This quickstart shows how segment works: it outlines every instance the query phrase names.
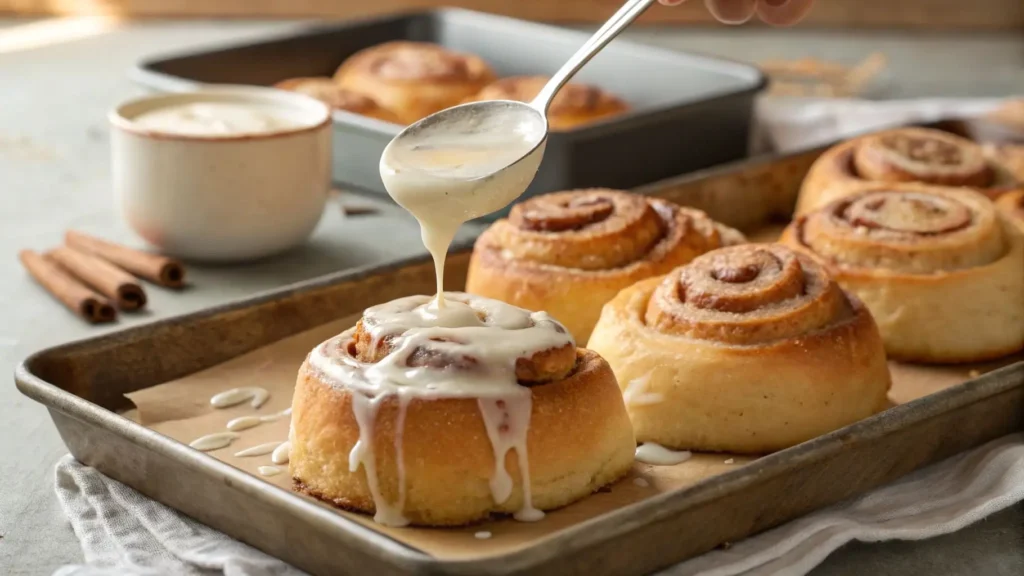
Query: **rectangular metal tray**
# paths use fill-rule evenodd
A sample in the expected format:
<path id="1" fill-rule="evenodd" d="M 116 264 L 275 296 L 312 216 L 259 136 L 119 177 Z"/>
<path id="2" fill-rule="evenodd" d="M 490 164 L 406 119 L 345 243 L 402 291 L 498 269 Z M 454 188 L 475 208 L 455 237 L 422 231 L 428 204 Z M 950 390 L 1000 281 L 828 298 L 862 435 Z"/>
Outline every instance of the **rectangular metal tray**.
<path id="1" fill-rule="evenodd" d="M 617 39 L 583 69 L 576 79 L 611 90 L 631 104 L 633 111 L 610 120 L 551 135 L 543 163 L 527 195 L 565 189 L 601 186 L 627 188 L 746 156 L 754 96 L 766 82 L 756 67 L 629 42 Z M 187 89 L 205 83 L 269 85 L 286 78 L 300 76 L 330 76 L 345 58 L 361 49 L 395 39 L 425 41 L 480 55 L 502 76 L 526 74 L 553 74 L 588 37 L 588 33 L 460 9 L 441 9 L 350 22 L 248 44 L 148 60 L 139 64 L 133 72 L 134 80 L 153 89 L 168 91 Z M 384 193 L 377 166 L 383 149 L 401 127 L 345 112 L 335 112 L 333 172 L 335 180 L 346 187 Z"/>
<path id="2" fill-rule="evenodd" d="M 114 411 L 131 407 L 123 395 L 207 368 L 280 339 L 393 298 L 434 290 L 432 263 L 422 258 L 374 268 L 337 274 L 225 306 L 39 352 L 17 367 L 16 378 L 20 391 L 47 407 L 68 449 L 77 459 L 211 526 L 313 574 L 421 574 L 484 575 L 645 574 L 879 486 L 923 466 L 1024 427 L 1024 362 L 1019 362 L 963 384 L 889 410 L 868 419 L 681 490 L 659 495 L 569 528 L 524 549 L 487 559 L 443 561 L 404 545 L 299 496 L 283 490 L 119 416 Z M 790 214 L 800 180 L 821 148 L 778 158 L 765 158 L 650 185 L 640 191 L 701 207 L 737 226 L 760 224 Z M 463 243 L 449 258 L 446 285 L 458 290 L 464 282 L 470 246 Z"/>

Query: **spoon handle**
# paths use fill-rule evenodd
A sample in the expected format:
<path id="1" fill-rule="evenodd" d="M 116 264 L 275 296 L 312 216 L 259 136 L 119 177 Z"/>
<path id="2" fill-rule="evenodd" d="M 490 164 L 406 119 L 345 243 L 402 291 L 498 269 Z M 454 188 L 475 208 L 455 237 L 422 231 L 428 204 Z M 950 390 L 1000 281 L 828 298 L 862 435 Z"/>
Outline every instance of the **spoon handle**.
<path id="1" fill-rule="evenodd" d="M 652 4 L 658 0 L 629 0 L 591 36 L 553 76 L 529 105 L 546 115 L 548 109 L 555 95 L 575 74 L 626 27 L 630 24 Z"/>

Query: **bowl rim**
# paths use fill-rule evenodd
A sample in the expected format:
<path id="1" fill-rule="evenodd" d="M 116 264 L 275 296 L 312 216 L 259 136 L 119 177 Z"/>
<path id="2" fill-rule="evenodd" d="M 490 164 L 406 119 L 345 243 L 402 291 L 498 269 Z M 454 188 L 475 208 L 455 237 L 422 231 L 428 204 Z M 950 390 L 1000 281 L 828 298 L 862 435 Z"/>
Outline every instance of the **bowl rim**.
<path id="1" fill-rule="evenodd" d="M 301 134 L 327 128 L 332 122 L 331 108 L 324 103 L 303 94 L 265 87 L 225 85 L 218 85 L 179 92 L 145 95 L 124 101 L 110 109 L 107 116 L 109 124 L 114 128 L 140 137 L 153 139 L 217 143 L 264 140 Z M 179 103 L 200 102 L 207 101 L 255 102 L 295 110 L 301 110 L 307 114 L 308 119 L 297 126 L 265 132 L 213 135 L 182 134 L 142 128 L 133 120 L 139 113 Z M 135 108 L 143 109 L 132 113 Z"/>

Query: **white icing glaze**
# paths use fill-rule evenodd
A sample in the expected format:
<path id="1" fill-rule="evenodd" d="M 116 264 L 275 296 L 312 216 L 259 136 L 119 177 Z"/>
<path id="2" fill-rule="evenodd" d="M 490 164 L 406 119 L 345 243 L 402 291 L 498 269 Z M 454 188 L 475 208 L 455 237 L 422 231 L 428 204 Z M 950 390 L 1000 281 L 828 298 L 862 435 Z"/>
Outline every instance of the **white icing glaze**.
<path id="1" fill-rule="evenodd" d="M 189 446 L 198 450 L 205 451 L 210 451 L 220 449 L 228 446 L 241 436 L 233 432 L 221 432 L 206 435 L 199 438 L 190 443 Z"/>
<path id="2" fill-rule="evenodd" d="M 298 128 L 304 124 L 286 110 L 278 107 L 252 102 L 195 102 L 161 108 L 143 113 L 133 119 L 133 123 L 140 128 L 161 133 L 205 137 L 229 136 L 251 134 L 262 134 Z"/>
<path id="3" fill-rule="evenodd" d="M 274 466 L 259 466 L 258 471 L 261 475 L 266 476 L 273 476 L 278 474 L 282 472 L 281 468 Z"/>
<path id="4" fill-rule="evenodd" d="M 639 477 L 635 478 L 634 478 L 633 482 L 635 486 L 642 487 L 648 487 L 650 486 L 649 482 L 646 479 Z"/>
<path id="5" fill-rule="evenodd" d="M 214 395 L 210 400 L 210 404 L 215 408 L 226 408 L 234 406 L 249 400 L 251 400 L 251 407 L 259 409 L 269 398 L 269 393 L 265 388 L 252 386 L 254 387 L 244 387 L 234 388 Z"/>
<path id="6" fill-rule="evenodd" d="M 392 141 L 385 149 L 380 161 L 380 174 L 390 196 L 420 222 L 422 241 L 434 259 L 437 283 L 438 307 L 444 307 L 443 271 L 446 252 L 459 227 L 465 222 L 504 208 L 524 192 L 534 177 L 543 155 L 544 125 L 524 121 L 521 116 L 510 114 L 466 116 L 454 122 L 445 122 L 443 131 L 429 129 L 408 133 Z"/>
<path id="7" fill-rule="evenodd" d="M 363 468 L 376 508 L 375 521 L 398 526 L 408 524 L 403 515 L 406 493 L 403 435 L 406 412 L 412 399 L 476 398 L 494 452 L 495 470 L 489 485 L 496 504 L 509 500 L 515 484 L 505 468 L 507 451 L 515 449 L 521 474 L 523 504 L 514 517 L 524 521 L 539 520 L 544 514 L 533 507 L 526 440 L 532 408 L 532 392 L 518 384 L 515 373 L 517 359 L 574 343 L 565 328 L 543 313 L 532 313 L 500 302 L 454 293 L 446 296 L 442 287 L 446 252 L 461 224 L 505 207 L 524 192 L 535 175 L 543 155 L 544 126 L 502 115 L 464 116 L 444 128 L 408 133 L 390 143 L 380 158 L 380 174 L 390 196 L 420 222 L 422 242 L 434 258 L 436 281 L 436 299 L 417 295 L 366 309 L 362 322 L 374 345 L 387 339 L 391 351 L 376 363 L 361 363 L 347 351 L 354 329 L 317 347 L 309 356 L 309 363 L 331 381 L 351 391 L 353 412 L 359 428 L 359 438 L 348 457 L 351 472 Z M 376 472 L 373 436 L 378 409 L 389 398 L 397 398 L 398 410 L 395 439 L 399 492 L 397 502 L 387 502 L 382 496 Z M 472 362 L 466 366 L 431 366 L 431 357 Z M 428 359 L 411 363 L 415 354 L 424 352 Z"/>
<path id="8" fill-rule="evenodd" d="M 286 441 L 279 444 L 273 451 L 271 455 L 271 461 L 275 464 L 281 465 L 289 463 L 290 457 L 291 441 Z"/>
<path id="9" fill-rule="evenodd" d="M 249 457 L 260 456 L 270 454 L 281 445 L 281 442 L 270 442 L 248 448 L 235 453 L 234 456 L 239 457 Z"/>
<path id="10" fill-rule="evenodd" d="M 492 533 L 489 531 L 479 531 L 474 534 L 474 538 L 482 540 L 489 539 L 492 537 Z"/>
<path id="11" fill-rule="evenodd" d="M 733 458 L 729 458 L 724 461 L 725 464 L 734 464 L 735 460 Z"/>
<path id="12" fill-rule="evenodd" d="M 650 372 L 629 382 L 623 392 L 623 398 L 627 406 L 640 406 L 656 404 L 663 401 L 664 397 L 661 393 L 655 392 L 648 392 L 647 387 L 651 377 Z"/>
<path id="13" fill-rule="evenodd" d="M 640 462 L 654 465 L 667 466 L 678 464 L 686 461 L 693 455 L 688 451 L 675 451 L 655 443 L 644 443 L 637 447 L 635 454 L 635 459 Z"/>
<path id="14" fill-rule="evenodd" d="M 282 411 L 270 415 L 258 416 L 244 416 L 232 419 L 227 423 L 226 428 L 231 431 L 241 431 L 249 429 L 264 423 L 271 422 L 282 419 L 291 415 L 291 409 L 290 407 Z"/>
<path id="15" fill-rule="evenodd" d="M 437 307 L 428 296 L 408 297 L 367 309 L 362 322 L 373 341 L 389 340 L 392 351 L 375 363 L 362 363 L 351 355 L 346 345 L 353 338 L 354 328 L 312 350 L 308 363 L 327 379 L 351 391 L 353 412 L 360 430 L 360 438 L 350 453 L 350 471 L 364 469 L 377 512 L 375 520 L 392 525 L 404 525 L 405 472 L 401 436 L 409 401 L 420 399 L 463 398 L 476 399 L 493 450 L 495 469 L 490 485 L 494 502 L 503 503 L 511 497 L 515 484 L 504 465 L 509 450 L 516 450 L 524 503 L 514 515 L 520 521 L 537 521 L 545 515 L 532 506 L 527 439 L 532 407 L 532 391 L 516 382 L 516 360 L 541 352 L 575 344 L 565 328 L 545 313 L 531 312 L 501 302 L 460 293 L 449 293 L 444 308 Z M 381 403 L 394 396 L 398 402 L 396 453 L 398 460 L 399 501 L 387 503 L 379 490 L 372 439 L 376 417 Z M 454 370 L 449 366 L 409 366 L 410 357 L 423 349 L 452 359 L 473 358 L 473 365 Z"/>

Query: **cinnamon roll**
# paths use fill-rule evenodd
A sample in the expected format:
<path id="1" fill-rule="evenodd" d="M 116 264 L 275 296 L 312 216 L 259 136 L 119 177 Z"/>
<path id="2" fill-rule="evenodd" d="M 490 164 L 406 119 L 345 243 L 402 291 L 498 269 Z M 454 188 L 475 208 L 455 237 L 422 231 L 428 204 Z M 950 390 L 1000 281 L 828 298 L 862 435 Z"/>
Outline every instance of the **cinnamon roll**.
<path id="1" fill-rule="evenodd" d="M 1022 184 L 998 159 L 986 154 L 979 144 L 943 131 L 921 128 L 905 128 L 881 132 L 857 138 L 836 146 L 826 152 L 812 165 L 801 187 L 796 210 L 798 216 L 852 192 L 850 186 L 870 182 L 892 183 L 913 182 L 955 187 L 968 187 L 992 197 L 1017 188 Z"/>
<path id="2" fill-rule="evenodd" d="M 1019 191 L 1007 194 L 999 198 L 996 203 L 999 208 L 1006 214 L 1008 218 L 1016 224 L 1024 232 L 1024 191 Z"/>
<path id="3" fill-rule="evenodd" d="M 372 97 L 345 89 L 332 79 L 325 77 L 302 77 L 283 80 L 275 84 L 275 88 L 301 93 L 321 101 L 336 110 L 342 110 L 394 123 L 400 123 L 398 116 L 389 110 L 383 107 Z"/>
<path id="4" fill-rule="evenodd" d="M 986 115 L 984 119 L 1001 124 L 1016 130 L 1024 131 L 1024 98 L 1017 98 L 1006 101 L 996 109 Z"/>
<path id="5" fill-rule="evenodd" d="M 553 100 L 548 111 L 549 127 L 553 130 L 568 130 L 581 125 L 614 116 L 629 111 L 629 106 L 619 98 L 598 87 L 584 84 L 570 83 L 562 87 Z M 550 79 L 542 76 L 518 76 L 499 79 L 466 101 L 511 100 L 525 102 L 532 101 Z"/>
<path id="6" fill-rule="evenodd" d="M 344 88 L 371 96 L 385 107 L 395 112 L 404 123 L 411 124 L 433 113 L 455 105 L 476 93 L 495 79 L 495 74 L 487 63 L 477 56 L 452 51 L 435 44 L 418 42 L 396 41 L 382 44 L 362 50 L 348 58 L 336 72 L 334 78 Z"/>
<path id="7" fill-rule="evenodd" d="M 1024 238 L 985 196 L 969 190 L 941 188 L 917 184 L 873 184 L 795 220 L 784 233 L 782 241 L 822 260 L 843 287 L 861 297 L 878 322 L 889 356 L 900 360 L 945 363 L 977 361 L 1008 355 L 1024 346 Z"/>
<path id="8" fill-rule="evenodd" d="M 589 342 L 592 349 L 608 360 L 622 389 L 638 442 L 652 442 L 676 449 L 746 453 L 765 453 L 786 448 L 872 415 L 886 406 L 890 379 L 881 338 L 869 312 L 859 300 L 843 291 L 822 267 L 811 258 L 780 245 L 750 244 L 714 250 L 660 278 L 648 279 L 622 291 L 605 308 Z"/>
<path id="9" fill-rule="evenodd" d="M 545 310 L 562 321 L 579 342 L 586 341 L 600 314 L 601 307 L 622 289 L 642 279 L 665 273 L 712 249 L 745 241 L 741 233 L 713 221 L 700 211 L 681 207 L 666 201 L 609 189 L 590 189 L 539 195 L 514 206 L 508 218 L 497 221 L 478 238 L 470 262 L 467 281 L 467 292 L 501 300 L 531 310 Z"/>
<path id="10" fill-rule="evenodd" d="M 373 514 L 378 522 L 390 525 L 461 525 L 505 512 L 525 521 L 540 519 L 543 511 L 567 505 L 622 477 L 631 467 L 635 443 L 620 393 L 608 364 L 595 353 L 577 347 L 565 328 L 545 313 L 526 311 L 500 302 L 460 293 L 447 293 L 443 309 L 426 296 L 412 296 L 367 309 L 358 325 L 314 348 L 300 370 L 293 401 L 290 470 L 298 489 L 346 509 Z"/>

